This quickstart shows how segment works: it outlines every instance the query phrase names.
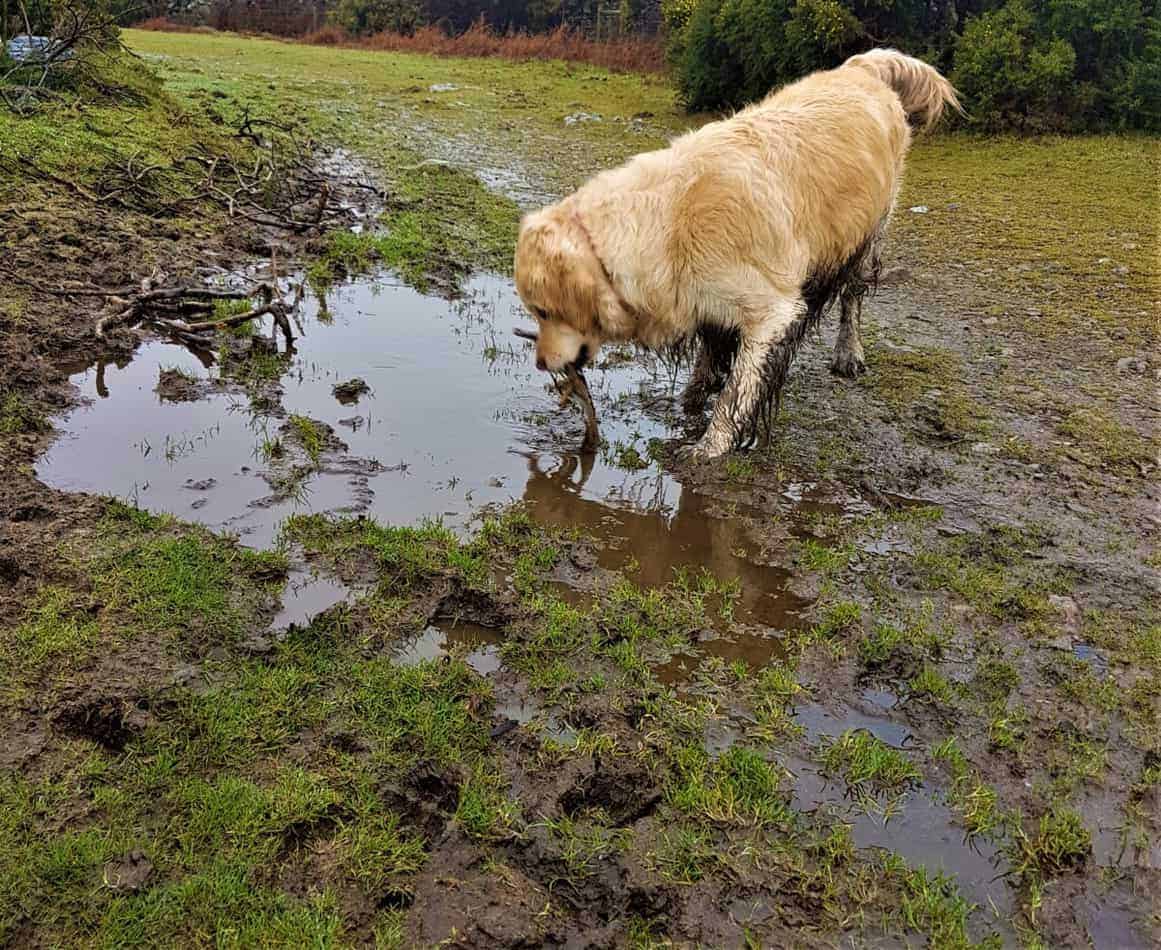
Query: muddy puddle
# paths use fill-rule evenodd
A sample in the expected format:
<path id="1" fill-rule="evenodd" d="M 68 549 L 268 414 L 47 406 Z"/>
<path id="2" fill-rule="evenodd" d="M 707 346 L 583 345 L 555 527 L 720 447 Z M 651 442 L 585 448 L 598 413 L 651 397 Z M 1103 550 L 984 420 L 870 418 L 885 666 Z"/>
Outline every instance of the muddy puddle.
<path id="1" fill-rule="evenodd" d="M 627 570 L 642 585 L 663 585 L 678 567 L 707 568 L 720 577 L 740 579 L 742 618 L 776 628 L 790 626 L 803 603 L 786 592 L 787 575 L 745 556 L 752 546 L 739 519 L 712 516 L 702 495 L 684 489 L 650 457 L 650 440 L 670 438 L 680 420 L 673 397 L 683 380 L 661 364 L 649 366 L 611 350 L 588 374 L 599 412 L 604 446 L 596 456 L 577 456 L 582 428 L 579 410 L 561 406 L 512 328 L 529 323 L 507 281 L 486 277 L 474 280 L 459 301 L 425 296 L 386 277 L 353 282 L 329 294 L 325 306 L 308 296 L 299 317 L 303 332 L 290 348 L 279 340 L 276 353 L 251 343 L 250 356 L 197 352 L 164 340 L 144 342 L 131 358 L 81 368 L 71 377 L 84 402 L 58 424 L 63 434 L 37 463 L 37 477 L 57 488 L 106 494 L 238 535 L 250 547 L 270 546 L 286 516 L 298 512 L 364 513 L 386 523 L 413 524 L 433 517 L 463 532 L 486 506 L 523 500 L 544 524 L 575 526 L 599 540 L 601 566 Z M 313 605 L 329 606 L 346 596 L 316 579 L 293 593 L 278 623 L 302 622 Z M 306 445 L 299 431 L 304 419 L 318 430 L 317 445 Z"/>
<path id="2" fill-rule="evenodd" d="M 454 303 L 381 280 L 355 282 L 330 294 L 325 311 L 308 299 L 300 317 L 305 334 L 256 366 L 266 378 L 250 382 L 251 393 L 222 382 L 221 360 L 165 341 L 147 342 L 127 361 L 87 367 L 71 377 L 86 402 L 62 421 L 63 435 L 37 465 L 37 476 L 55 488 L 108 494 L 240 535 L 245 544 L 258 547 L 273 543 L 281 520 L 295 511 L 362 512 L 389 523 L 407 524 L 434 517 L 460 528 L 486 504 L 577 492 L 595 506 L 676 512 L 682 491 L 654 465 L 637 472 L 597 459 L 588 468 L 583 486 L 543 478 L 568 463 L 581 431 L 579 412 L 561 408 L 510 329 L 525 322 L 505 282 L 480 278 Z M 610 445 L 635 446 L 644 456 L 648 439 L 667 435 L 666 425 L 647 414 L 620 414 L 610 407 L 632 400 L 642 384 L 640 367 L 626 365 L 593 371 L 591 383 L 602 414 L 602 433 Z M 321 452 L 316 459 L 296 458 L 298 479 L 292 491 L 278 492 L 282 465 L 270 458 L 271 446 L 281 442 L 294 454 L 287 422 L 299 416 L 326 426 Z M 356 378 L 366 389 L 353 396 L 334 387 Z M 164 374 L 188 383 L 184 390 L 158 385 Z"/>

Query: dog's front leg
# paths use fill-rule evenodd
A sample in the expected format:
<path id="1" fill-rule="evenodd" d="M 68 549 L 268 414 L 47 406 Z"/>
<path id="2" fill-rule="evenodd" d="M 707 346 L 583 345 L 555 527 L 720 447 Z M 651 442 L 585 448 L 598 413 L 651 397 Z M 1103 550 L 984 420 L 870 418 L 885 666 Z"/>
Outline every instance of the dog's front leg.
<path id="1" fill-rule="evenodd" d="M 698 414 L 703 410 L 710 395 L 721 390 L 729 374 L 739 346 L 739 335 L 737 330 L 704 325 L 698 332 L 698 356 L 689 380 L 682 395 L 683 412 L 690 415 Z"/>
<path id="2" fill-rule="evenodd" d="M 770 403 L 780 392 L 794 348 L 783 343 L 795 320 L 806 320 L 805 309 L 800 298 L 791 299 L 777 298 L 764 308 L 765 318 L 743 325 L 740 343 L 729 378 L 715 408 L 708 429 L 689 454 L 695 459 L 709 459 L 727 453 L 755 434 L 759 422 Z"/>

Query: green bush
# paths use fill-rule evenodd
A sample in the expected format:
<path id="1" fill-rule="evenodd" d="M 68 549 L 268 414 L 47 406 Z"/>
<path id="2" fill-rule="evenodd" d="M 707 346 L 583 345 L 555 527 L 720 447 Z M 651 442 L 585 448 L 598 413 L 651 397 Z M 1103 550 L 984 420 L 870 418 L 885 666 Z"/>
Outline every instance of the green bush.
<path id="1" fill-rule="evenodd" d="M 950 74 L 967 103 L 970 124 L 987 129 L 1025 129 L 1158 128 L 1161 124 L 1161 27 L 1156 0 L 976 0 L 960 4 L 944 0 L 665 0 L 662 10 L 670 32 L 671 56 L 681 96 L 691 110 L 733 108 L 760 98 L 776 87 L 814 69 L 833 67 L 851 55 L 877 45 L 891 45 L 923 58 Z"/>
<path id="2" fill-rule="evenodd" d="M 367 35 L 386 31 L 405 34 L 410 34 L 425 23 L 420 0 L 338 0 L 330 15 L 331 21 L 353 35 Z"/>

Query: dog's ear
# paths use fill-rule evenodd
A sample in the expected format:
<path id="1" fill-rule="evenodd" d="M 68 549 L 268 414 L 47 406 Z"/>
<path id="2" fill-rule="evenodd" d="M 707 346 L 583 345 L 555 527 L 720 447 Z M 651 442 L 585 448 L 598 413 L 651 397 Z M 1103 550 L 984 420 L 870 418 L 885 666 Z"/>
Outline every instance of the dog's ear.
<path id="1" fill-rule="evenodd" d="M 598 283 L 594 269 L 596 263 L 584 237 L 567 216 L 555 214 L 550 210 L 527 215 L 522 222 L 517 244 L 514 268 L 518 290 L 525 301 L 568 323 L 580 333 L 587 334 L 595 331 L 598 308 Z"/>

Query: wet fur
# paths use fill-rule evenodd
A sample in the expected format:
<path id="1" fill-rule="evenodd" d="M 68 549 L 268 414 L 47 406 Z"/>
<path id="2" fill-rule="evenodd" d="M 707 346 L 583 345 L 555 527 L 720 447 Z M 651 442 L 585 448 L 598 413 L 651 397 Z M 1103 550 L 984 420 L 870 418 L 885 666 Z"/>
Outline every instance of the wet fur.
<path id="1" fill-rule="evenodd" d="M 863 295 L 874 283 L 885 228 L 894 205 L 913 125 L 932 125 L 946 104 L 958 106 L 952 87 L 932 67 L 893 51 L 878 50 L 853 58 L 836 70 L 812 74 L 733 116 L 678 138 L 669 149 L 638 156 L 622 167 L 599 175 L 567 199 L 523 219 L 514 268 L 520 296 L 539 320 L 538 365 L 553 371 L 608 341 L 628 341 L 671 356 L 698 353 L 685 398 L 686 409 L 697 411 L 714 391 L 722 391 L 696 453 L 707 458 L 754 441 L 759 427 L 777 406 L 789 367 L 800 344 L 837 300 L 843 312 L 832 370 L 851 376 L 864 369 L 858 323 Z"/>

